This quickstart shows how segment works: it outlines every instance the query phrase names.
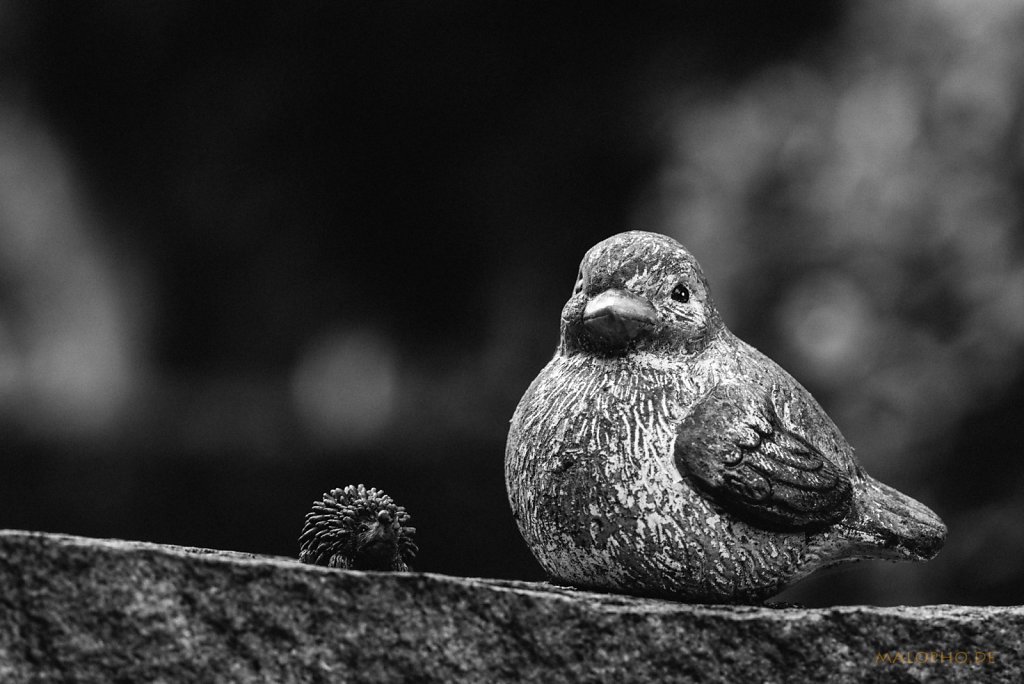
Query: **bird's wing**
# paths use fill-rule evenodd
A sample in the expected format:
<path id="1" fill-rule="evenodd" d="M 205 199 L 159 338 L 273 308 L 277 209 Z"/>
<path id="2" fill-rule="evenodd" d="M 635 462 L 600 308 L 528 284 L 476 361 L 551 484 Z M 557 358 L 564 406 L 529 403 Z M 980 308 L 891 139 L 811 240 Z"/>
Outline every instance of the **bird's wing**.
<path id="1" fill-rule="evenodd" d="M 806 440 L 783 426 L 768 394 L 737 385 L 720 385 L 685 418 L 678 428 L 674 454 L 678 469 L 714 501 L 734 515 L 761 527 L 788 530 L 808 530 L 832 524 L 846 516 L 852 501 L 852 485 L 849 477 Z"/>

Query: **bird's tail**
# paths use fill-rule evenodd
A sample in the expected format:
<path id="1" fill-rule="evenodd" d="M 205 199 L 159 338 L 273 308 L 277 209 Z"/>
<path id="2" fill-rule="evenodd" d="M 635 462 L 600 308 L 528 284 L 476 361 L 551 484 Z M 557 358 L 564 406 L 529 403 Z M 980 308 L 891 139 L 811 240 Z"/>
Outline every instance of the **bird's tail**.
<path id="1" fill-rule="evenodd" d="M 868 476 L 866 476 L 863 489 L 856 495 L 856 510 L 847 523 L 848 539 L 853 543 L 848 553 L 849 557 L 864 557 L 894 560 L 926 561 L 935 556 L 943 545 L 947 532 L 945 524 L 931 509 L 910 497 Z"/>

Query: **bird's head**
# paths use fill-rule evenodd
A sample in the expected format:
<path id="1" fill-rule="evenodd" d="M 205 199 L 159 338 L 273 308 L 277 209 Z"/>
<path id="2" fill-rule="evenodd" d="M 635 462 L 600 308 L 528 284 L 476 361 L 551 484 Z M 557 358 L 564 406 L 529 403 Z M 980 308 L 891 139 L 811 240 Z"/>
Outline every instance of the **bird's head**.
<path id="1" fill-rule="evenodd" d="M 608 356 L 623 355 L 633 351 L 654 351 L 690 353 L 702 350 L 723 326 L 710 294 L 708 284 L 696 259 L 677 241 L 656 233 L 633 231 L 612 236 L 591 248 L 583 258 L 572 295 L 562 310 L 560 351 L 565 354 L 592 353 Z"/>

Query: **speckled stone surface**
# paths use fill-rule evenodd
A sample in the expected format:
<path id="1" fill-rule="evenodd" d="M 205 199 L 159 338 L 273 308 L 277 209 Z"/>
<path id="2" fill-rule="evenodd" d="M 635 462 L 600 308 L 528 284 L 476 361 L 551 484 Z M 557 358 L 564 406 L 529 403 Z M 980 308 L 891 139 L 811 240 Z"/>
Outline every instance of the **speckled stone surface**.
<path id="1" fill-rule="evenodd" d="M 924 505 L 872 478 L 860 465 L 849 442 L 811 394 L 780 366 L 731 333 L 716 310 L 707 280 L 695 258 L 675 239 L 633 230 L 601 241 L 584 256 L 573 292 L 562 311 L 560 342 L 555 354 L 526 391 L 512 418 L 506 450 L 506 482 L 512 511 L 526 543 L 551 579 L 572 586 L 699 602 L 758 602 L 817 569 L 860 559 L 924 561 L 936 555 L 947 532 L 938 516 Z"/>
<path id="2" fill-rule="evenodd" d="M 418 573 L 368 573 L 324 568 L 247 554 L 14 531 L 0 532 L 0 682 L 139 682 L 262 681 L 285 682 L 495 682 L 499 681 L 590 682 L 760 682 L 861 681 L 1024 682 L 1024 607 L 936 607 L 785 609 L 696 605 L 577 591 L 531 583 L 461 578 Z"/>

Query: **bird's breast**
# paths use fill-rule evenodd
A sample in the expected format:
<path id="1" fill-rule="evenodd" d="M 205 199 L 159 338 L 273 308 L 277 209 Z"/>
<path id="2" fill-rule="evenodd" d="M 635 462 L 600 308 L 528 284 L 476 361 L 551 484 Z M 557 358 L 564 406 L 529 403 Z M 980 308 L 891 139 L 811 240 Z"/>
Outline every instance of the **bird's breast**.
<path id="1" fill-rule="evenodd" d="M 611 540 L 617 527 L 630 526 L 669 508 L 664 499 L 679 496 L 682 479 L 673 461 L 672 450 L 676 425 L 712 379 L 698 364 L 672 363 L 633 355 L 618 358 L 556 357 L 539 376 L 521 402 L 512 422 L 507 454 L 507 477 L 514 510 L 522 517 L 546 510 L 546 518 L 563 524 L 566 534 L 589 537 L 586 541 L 599 547 Z"/>
<path id="2" fill-rule="evenodd" d="M 685 480 L 676 466 L 673 449 L 677 426 L 719 381 L 731 358 L 720 354 L 670 360 L 632 356 L 600 360 L 557 355 L 532 384 L 514 413 L 506 453 L 506 481 L 510 502 L 521 533 L 538 560 L 551 576 L 576 585 L 700 599 L 766 592 L 798 567 L 804 535 L 775 535 L 731 519 Z"/>

